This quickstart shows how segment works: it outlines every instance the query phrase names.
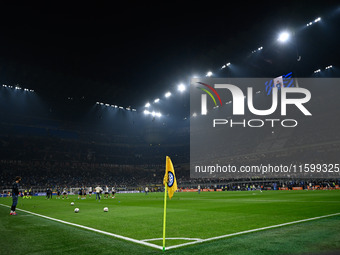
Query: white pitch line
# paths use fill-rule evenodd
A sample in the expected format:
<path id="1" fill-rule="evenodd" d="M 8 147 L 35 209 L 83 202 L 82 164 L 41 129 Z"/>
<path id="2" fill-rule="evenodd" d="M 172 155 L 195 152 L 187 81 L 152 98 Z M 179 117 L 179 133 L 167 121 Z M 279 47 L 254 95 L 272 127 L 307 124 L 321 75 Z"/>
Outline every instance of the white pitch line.
<path id="1" fill-rule="evenodd" d="M 310 221 L 316 220 L 329 217 L 340 215 L 339 213 L 332 214 L 310 218 L 289 222 L 270 226 L 254 229 L 239 232 L 210 238 L 205 239 L 201 239 L 197 238 L 197 241 L 166 247 L 166 250 L 168 250 L 185 246 L 221 239 L 228 237 L 240 235 L 269 229 L 290 225 Z M 138 240 L 131 238 L 111 233 L 92 228 L 77 224 L 64 221 L 35 213 L 21 209 L 17 208 L 17 210 L 25 212 L 33 215 L 51 220 L 69 225 L 75 226 L 81 228 L 92 231 L 111 236 L 136 243 L 151 247 L 162 250 L 164 248 L 161 246 L 150 243 L 148 243 L 144 240 Z M 1 204 L 0 205 L 10 208 L 11 207 L 7 205 Z M 163 238 L 156 238 L 157 241 Z M 147 240 L 152 241 L 152 238 Z M 170 237 L 165 239 L 171 239 Z"/>
<path id="2" fill-rule="evenodd" d="M 340 215 L 340 213 L 334 213 L 336 214 L 332 214 L 321 216 L 310 218 L 299 220 L 291 222 L 274 225 L 260 228 L 244 231 L 239 232 L 210 238 L 200 240 L 193 242 L 186 243 L 172 246 L 166 247 L 166 250 L 177 248 L 189 245 L 206 242 L 233 236 L 260 231 L 285 226 L 299 223 L 316 220 L 319 219 L 329 217 Z"/>
<path id="3" fill-rule="evenodd" d="M 131 238 L 115 234 L 100 230 L 85 226 L 69 222 L 57 219 L 43 215 L 17 208 L 17 210 L 30 214 L 47 219 L 65 224 L 78 227 L 84 229 L 99 233 L 117 238 L 147 246 L 162 250 L 163 248 L 164 247 L 155 244 L 149 243 Z M 2 204 L 0 204 L 0 205 L 10 208 L 10 206 Z"/>
<path id="4" fill-rule="evenodd" d="M 203 240 L 199 238 L 193 238 L 177 237 L 169 237 L 164 239 L 169 240 L 187 240 L 192 241 L 192 240 L 196 241 Z M 146 242 L 152 241 L 163 240 L 162 236 L 161 238 L 156 238 L 148 239 L 140 240 Z"/>

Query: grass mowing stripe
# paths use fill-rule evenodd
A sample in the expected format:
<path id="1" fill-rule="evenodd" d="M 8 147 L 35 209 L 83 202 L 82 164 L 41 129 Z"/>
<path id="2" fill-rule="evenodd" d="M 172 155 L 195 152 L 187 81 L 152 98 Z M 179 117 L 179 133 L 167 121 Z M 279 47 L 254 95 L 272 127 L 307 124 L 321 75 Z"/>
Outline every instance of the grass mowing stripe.
<path id="1" fill-rule="evenodd" d="M 164 248 L 158 245 L 142 241 L 127 237 L 115 234 L 85 226 L 69 222 L 57 219 L 43 215 L 35 213 L 21 209 L 17 208 L 17 210 L 30 214 L 47 219 L 61 223 L 69 225 L 78 227 L 84 229 L 103 234 L 111 236 L 128 241 L 136 243 L 154 248 L 158 249 L 162 249 Z M 11 208 L 10 206 L 2 204 L 0 204 L 2 206 L 6 207 Z"/>
<path id="2" fill-rule="evenodd" d="M 249 233 L 256 232 L 269 229 L 276 228 L 289 225 L 301 223 L 320 219 L 335 216 L 340 215 L 340 213 L 334 213 L 336 214 L 332 214 L 315 217 L 306 219 L 298 220 L 296 221 L 279 224 L 265 227 L 255 229 L 229 234 L 224 235 L 205 239 L 198 240 L 193 242 L 190 242 L 172 246 L 166 247 L 166 250 L 168 250 L 185 246 L 195 244 L 211 241 L 220 239 L 228 237 L 240 235 Z"/>

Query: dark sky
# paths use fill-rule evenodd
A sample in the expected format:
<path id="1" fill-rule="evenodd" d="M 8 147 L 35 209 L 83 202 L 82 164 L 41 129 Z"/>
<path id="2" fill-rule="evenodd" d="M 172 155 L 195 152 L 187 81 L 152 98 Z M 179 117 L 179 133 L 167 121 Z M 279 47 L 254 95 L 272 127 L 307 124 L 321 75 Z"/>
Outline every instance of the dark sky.
<path id="1" fill-rule="evenodd" d="M 113 2 L 109 5 L 96 4 L 82 5 L 18 5 L 0 6 L 0 82 L 34 89 L 47 100 L 62 101 L 69 97 L 91 104 L 99 100 L 113 104 L 140 106 L 149 98 L 153 98 L 182 82 L 188 81 L 190 75 L 205 72 L 210 68 L 217 68 L 230 59 L 234 60 L 241 54 L 245 54 L 254 48 L 274 39 L 278 30 L 304 24 L 320 15 L 334 11 L 339 7 L 331 2 L 320 1 L 317 5 L 304 1 L 284 1 L 267 4 L 243 2 L 239 3 L 227 2 L 223 3 L 197 2 L 188 3 L 171 1 L 166 2 L 134 4 Z"/>

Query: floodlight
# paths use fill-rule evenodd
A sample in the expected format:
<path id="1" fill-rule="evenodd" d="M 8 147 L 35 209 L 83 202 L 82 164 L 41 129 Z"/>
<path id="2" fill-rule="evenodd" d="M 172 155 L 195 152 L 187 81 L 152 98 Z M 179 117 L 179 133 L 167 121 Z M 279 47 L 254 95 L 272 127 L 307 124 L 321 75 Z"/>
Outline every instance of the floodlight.
<path id="1" fill-rule="evenodd" d="M 158 98 L 154 100 L 154 103 L 157 103 L 161 100 Z"/>
<path id="2" fill-rule="evenodd" d="M 208 72 L 207 72 L 206 76 L 209 77 L 210 77 L 214 74 L 210 71 Z"/>
<path id="3" fill-rule="evenodd" d="M 284 32 L 280 33 L 280 34 L 278 38 L 278 41 L 283 42 L 285 42 L 289 39 L 290 35 L 288 32 Z"/>
<path id="4" fill-rule="evenodd" d="M 165 92 L 165 97 L 167 98 L 171 96 L 171 92 L 167 92 L 166 94 Z"/>
<path id="5" fill-rule="evenodd" d="M 148 101 L 145 105 L 145 107 L 148 107 L 146 108 L 150 107 L 150 103 Z"/>
<path id="6" fill-rule="evenodd" d="M 182 92 L 186 90 L 186 88 L 184 84 L 179 84 L 178 87 L 178 91 Z"/>

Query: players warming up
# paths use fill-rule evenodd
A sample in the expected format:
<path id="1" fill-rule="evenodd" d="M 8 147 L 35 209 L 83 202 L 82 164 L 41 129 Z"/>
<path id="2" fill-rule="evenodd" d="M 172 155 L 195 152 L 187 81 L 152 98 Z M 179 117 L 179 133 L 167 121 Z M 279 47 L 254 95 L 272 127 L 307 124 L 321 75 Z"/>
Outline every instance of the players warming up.
<path id="1" fill-rule="evenodd" d="M 28 198 L 28 193 L 27 189 L 24 190 L 23 199 Z"/>
<path id="2" fill-rule="evenodd" d="M 82 199 L 86 199 L 86 187 L 83 188 Z"/>
<path id="3" fill-rule="evenodd" d="M 28 198 L 31 199 L 33 195 L 32 189 L 30 188 L 28 192 Z"/>
<path id="4" fill-rule="evenodd" d="M 58 186 L 56 190 L 57 196 L 56 200 L 57 199 L 60 199 L 60 196 L 61 192 L 59 187 Z"/>
<path id="5" fill-rule="evenodd" d="M 46 190 L 46 199 L 50 200 L 49 199 L 51 198 L 52 200 L 52 189 L 48 188 Z"/>
<path id="6" fill-rule="evenodd" d="M 103 190 L 99 185 L 95 188 L 96 195 L 96 199 L 97 201 L 97 198 L 100 203 L 101 196 L 100 195 Z"/>
<path id="7" fill-rule="evenodd" d="M 105 190 L 105 194 L 104 198 L 108 199 L 109 195 L 109 189 L 107 185 L 106 184 Z"/>
<path id="8" fill-rule="evenodd" d="M 92 187 L 93 186 L 89 187 L 89 198 L 91 198 L 92 194 Z"/>
<path id="9" fill-rule="evenodd" d="M 83 187 L 79 188 L 78 193 L 78 201 L 82 196 L 83 192 L 83 188 L 81 188 Z"/>
<path id="10" fill-rule="evenodd" d="M 115 198 L 115 195 L 116 191 L 114 187 L 112 187 L 112 197 L 110 198 Z"/>
<path id="11" fill-rule="evenodd" d="M 63 189 L 63 193 L 62 196 L 63 194 L 62 199 L 64 199 L 66 197 L 67 200 L 68 198 L 67 188 L 66 187 Z"/>

